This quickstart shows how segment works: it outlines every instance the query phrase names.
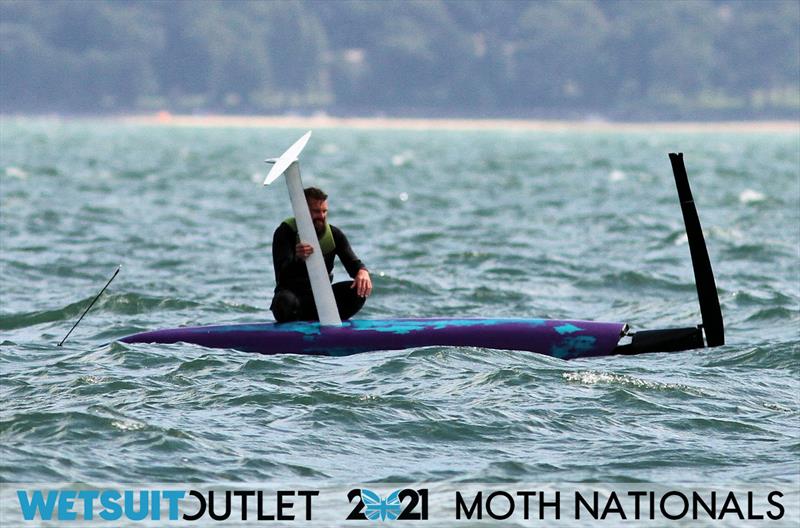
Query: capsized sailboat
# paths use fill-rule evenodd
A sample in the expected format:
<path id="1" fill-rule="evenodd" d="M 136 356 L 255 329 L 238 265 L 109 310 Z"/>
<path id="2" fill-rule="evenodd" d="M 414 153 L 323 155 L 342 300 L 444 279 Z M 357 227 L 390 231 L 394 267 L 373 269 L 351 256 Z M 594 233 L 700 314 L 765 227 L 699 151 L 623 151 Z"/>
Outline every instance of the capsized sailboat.
<path id="1" fill-rule="evenodd" d="M 688 239 L 701 313 L 702 323 L 687 327 L 633 331 L 625 323 L 521 318 L 420 318 L 339 320 L 324 264 L 308 261 L 312 288 L 321 322 L 258 323 L 187 327 L 149 331 L 120 338 L 123 343 L 188 343 L 206 347 L 229 349 L 265 354 L 297 354 L 339 356 L 381 350 L 393 350 L 432 346 L 475 347 L 533 352 L 563 359 L 573 359 L 623 354 L 627 355 L 654 352 L 672 352 L 724 345 L 724 325 L 711 264 L 690 187 L 682 154 L 671 153 L 670 158 Z M 275 164 L 264 182 L 269 185 L 285 172 L 290 196 L 302 239 L 318 244 L 302 192 L 299 168 L 299 155 L 310 138 L 310 132 L 301 138 L 279 158 L 267 161 Z"/>

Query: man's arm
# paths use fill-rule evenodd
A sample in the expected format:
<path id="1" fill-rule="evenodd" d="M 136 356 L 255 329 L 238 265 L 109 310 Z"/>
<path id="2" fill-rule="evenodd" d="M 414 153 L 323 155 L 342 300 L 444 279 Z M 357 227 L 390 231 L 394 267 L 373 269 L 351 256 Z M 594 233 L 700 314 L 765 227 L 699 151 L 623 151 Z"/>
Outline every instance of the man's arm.
<path id="1" fill-rule="evenodd" d="M 272 250 L 274 270 L 275 270 L 276 283 L 280 285 L 283 277 L 285 283 L 288 278 L 287 274 L 291 266 L 297 264 L 296 249 L 296 234 L 288 225 L 282 223 L 275 231 L 273 237 Z"/>
<path id="2" fill-rule="evenodd" d="M 331 226 L 336 246 L 336 252 L 349 275 L 354 279 L 351 288 L 355 288 L 358 295 L 362 297 L 367 297 L 371 294 L 372 288 L 371 278 L 366 267 L 360 259 L 356 256 L 343 232 L 337 228 Z"/>

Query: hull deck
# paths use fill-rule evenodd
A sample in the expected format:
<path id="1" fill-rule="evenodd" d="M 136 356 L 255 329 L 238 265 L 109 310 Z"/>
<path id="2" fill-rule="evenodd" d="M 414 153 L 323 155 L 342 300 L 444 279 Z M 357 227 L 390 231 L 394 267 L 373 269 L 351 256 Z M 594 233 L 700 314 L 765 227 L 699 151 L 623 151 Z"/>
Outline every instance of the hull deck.
<path id="1" fill-rule="evenodd" d="M 189 343 L 207 347 L 233 349 L 264 354 L 295 354 L 341 356 L 379 350 L 392 350 L 432 346 L 477 347 L 534 352 L 563 359 L 603 356 L 612 354 L 626 328 L 626 324 L 568 320 L 526 319 L 507 319 L 422 318 L 416 319 L 352 320 L 343 322 L 341 327 L 323 326 L 315 322 L 237 324 L 210 326 L 188 327 L 151 331 L 125 337 L 119 340 L 126 343 Z"/>

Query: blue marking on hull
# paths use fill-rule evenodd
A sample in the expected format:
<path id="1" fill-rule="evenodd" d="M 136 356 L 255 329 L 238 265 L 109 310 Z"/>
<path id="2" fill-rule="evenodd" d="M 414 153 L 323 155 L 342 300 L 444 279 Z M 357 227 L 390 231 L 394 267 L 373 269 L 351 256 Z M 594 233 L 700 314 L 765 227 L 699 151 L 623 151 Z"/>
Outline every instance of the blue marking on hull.
<path id="1" fill-rule="evenodd" d="M 572 324 L 568 323 L 566 324 L 554 327 L 555 331 L 562 335 L 577 332 L 583 330 L 583 329 Z"/>
<path id="2" fill-rule="evenodd" d="M 544 319 L 498 319 L 446 319 L 438 320 L 434 319 L 428 320 L 358 320 L 346 322 L 352 329 L 358 331 L 363 330 L 394 333 L 400 335 L 427 329 L 441 330 L 446 328 L 459 327 L 473 327 L 480 326 L 485 327 L 511 323 L 524 324 L 530 326 L 538 326 L 546 324 Z"/>
<path id="3" fill-rule="evenodd" d="M 564 339 L 560 344 L 551 346 L 550 355 L 562 359 L 568 359 L 581 356 L 590 355 L 589 353 L 594 351 L 597 340 L 594 336 L 572 336 Z"/>

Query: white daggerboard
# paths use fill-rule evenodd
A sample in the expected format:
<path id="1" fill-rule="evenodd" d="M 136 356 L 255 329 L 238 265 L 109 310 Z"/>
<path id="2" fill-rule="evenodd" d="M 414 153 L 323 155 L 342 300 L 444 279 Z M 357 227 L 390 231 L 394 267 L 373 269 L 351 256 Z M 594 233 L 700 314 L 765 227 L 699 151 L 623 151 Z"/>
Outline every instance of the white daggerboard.
<path id="1" fill-rule="evenodd" d="M 321 324 L 327 326 L 341 326 L 341 321 L 316 231 L 313 224 L 304 192 L 299 167 L 299 156 L 311 136 L 311 130 L 297 141 L 278 158 L 265 160 L 269 163 L 275 163 L 265 179 L 264 185 L 269 185 L 284 173 L 294 214 L 296 221 L 300 240 L 313 246 L 313 252 L 306 260 L 307 267 L 314 299 Z"/>

